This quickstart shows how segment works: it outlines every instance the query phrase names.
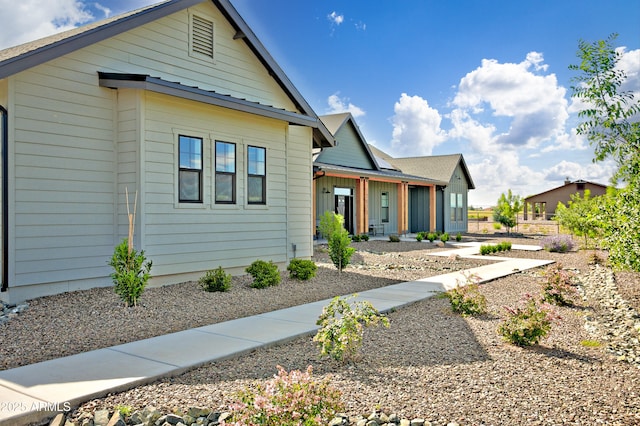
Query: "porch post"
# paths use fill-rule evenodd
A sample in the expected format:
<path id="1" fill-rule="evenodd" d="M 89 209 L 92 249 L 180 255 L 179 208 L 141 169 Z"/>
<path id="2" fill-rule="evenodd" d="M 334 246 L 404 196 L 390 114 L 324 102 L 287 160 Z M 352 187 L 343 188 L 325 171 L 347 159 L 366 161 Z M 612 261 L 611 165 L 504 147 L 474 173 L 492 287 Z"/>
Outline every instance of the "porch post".
<path id="1" fill-rule="evenodd" d="M 402 182 L 397 184 L 398 192 L 398 236 L 409 230 L 408 229 L 408 182 Z"/>
<path id="2" fill-rule="evenodd" d="M 436 186 L 432 184 L 429 188 L 429 196 L 430 200 L 429 202 L 430 211 L 429 213 L 430 223 L 429 225 L 430 227 L 429 232 L 435 232 L 436 228 Z"/>

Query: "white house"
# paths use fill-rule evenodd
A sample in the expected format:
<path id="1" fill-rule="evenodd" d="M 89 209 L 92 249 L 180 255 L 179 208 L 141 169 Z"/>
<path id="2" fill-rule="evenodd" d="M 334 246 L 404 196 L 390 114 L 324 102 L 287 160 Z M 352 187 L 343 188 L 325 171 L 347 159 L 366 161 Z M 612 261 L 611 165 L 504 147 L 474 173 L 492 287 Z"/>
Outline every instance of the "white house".
<path id="1" fill-rule="evenodd" d="M 111 285 L 109 261 L 114 247 L 127 233 L 126 188 L 133 208 L 133 194 L 138 190 L 135 246 L 153 260 L 152 286 L 198 278 L 204 271 L 220 266 L 235 274 L 257 259 L 271 260 L 283 266 L 294 256 L 310 258 L 313 249 L 312 176 L 312 149 L 333 146 L 334 138 L 228 0 L 171 0 L 40 40 L 0 51 L 0 97 L 2 201 L 2 287 L 1 298 L 12 302 L 72 290 Z"/>

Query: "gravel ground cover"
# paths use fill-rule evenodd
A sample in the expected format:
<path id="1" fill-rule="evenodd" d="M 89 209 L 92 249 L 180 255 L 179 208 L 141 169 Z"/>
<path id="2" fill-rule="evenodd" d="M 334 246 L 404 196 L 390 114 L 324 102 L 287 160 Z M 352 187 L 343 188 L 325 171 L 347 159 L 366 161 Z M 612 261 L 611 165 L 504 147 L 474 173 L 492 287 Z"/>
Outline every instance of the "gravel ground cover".
<path id="1" fill-rule="evenodd" d="M 175 377 L 84 403 L 74 414 L 75 418 L 98 409 L 112 409 L 119 405 L 138 410 L 151 405 L 166 413 L 184 411 L 189 407 L 207 407 L 225 412 L 238 391 L 258 380 L 270 378 L 276 373 L 278 364 L 288 370 L 305 370 L 310 364 L 317 379 L 328 377 L 342 393 L 348 416 L 366 415 L 377 409 L 409 419 L 423 418 L 435 426 L 456 423 L 462 425 L 640 425 L 640 368 L 617 360 L 601 347 L 584 343 L 600 339 L 585 330 L 585 316 L 597 314 L 599 308 L 588 298 L 575 298 L 574 306 L 556 308 L 563 320 L 555 324 L 550 336 L 532 348 L 513 347 L 502 341 L 495 331 L 504 313 L 503 306 L 515 304 L 525 293 L 538 294 L 542 278 L 539 269 L 522 272 L 481 285 L 481 291 L 488 298 L 489 313 L 480 317 L 463 318 L 452 313 L 447 299 L 432 298 L 389 313 L 391 328 L 367 329 L 360 362 L 343 365 L 321 357 L 310 337 L 302 337 L 284 345 L 257 350 L 242 357 L 209 364 Z M 72 345 L 75 351 L 120 343 L 133 333 L 159 334 L 186 328 L 179 318 L 187 316 L 186 325 L 207 313 L 206 324 L 366 289 L 483 264 L 490 260 L 474 260 L 430 257 L 427 252 L 440 249 L 426 243 L 371 241 L 353 244 L 359 249 L 354 258 L 355 264 L 338 276 L 321 248 L 315 258 L 320 271 L 313 283 L 284 282 L 278 287 L 260 291 L 249 289 L 247 277 L 235 279 L 233 292 L 211 295 L 201 292 L 194 283 L 150 290 L 144 294 L 142 308 L 124 310 L 109 289 L 75 293 L 31 302 L 29 309 L 2 327 L 2 334 L 24 339 L 17 357 L 2 343 L 0 350 L 4 368 L 51 357 Z M 512 252 L 499 255 L 553 259 L 579 274 L 588 274 L 587 256 L 583 253 Z M 640 283 L 639 274 L 617 274 L 619 292 L 637 308 Z M 43 331 L 26 333 L 28 326 L 39 327 L 58 318 L 57 326 L 74 334 L 62 343 L 59 335 L 42 344 Z M 511 239 L 518 244 L 536 243 L 529 239 Z M 102 320 L 110 323 L 95 332 Z M 48 344 L 55 347 L 42 356 Z M 95 322 L 83 316 L 98 317 Z M 216 297 L 229 297 L 224 302 Z"/>

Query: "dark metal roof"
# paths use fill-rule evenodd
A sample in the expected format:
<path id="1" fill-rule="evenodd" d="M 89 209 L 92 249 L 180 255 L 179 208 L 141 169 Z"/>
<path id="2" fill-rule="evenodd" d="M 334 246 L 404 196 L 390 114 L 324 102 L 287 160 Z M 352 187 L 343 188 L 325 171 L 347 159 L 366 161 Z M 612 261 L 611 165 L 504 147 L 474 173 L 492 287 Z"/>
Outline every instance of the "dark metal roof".
<path id="1" fill-rule="evenodd" d="M 157 77 L 152 77 L 148 75 L 112 73 L 99 72 L 99 86 L 115 89 L 120 88 L 131 88 L 142 89 L 218 106 L 267 117 L 282 120 L 294 124 L 317 128 L 319 120 L 316 118 L 246 100 L 202 89 L 197 87 L 184 85 L 178 82 L 170 82 Z"/>

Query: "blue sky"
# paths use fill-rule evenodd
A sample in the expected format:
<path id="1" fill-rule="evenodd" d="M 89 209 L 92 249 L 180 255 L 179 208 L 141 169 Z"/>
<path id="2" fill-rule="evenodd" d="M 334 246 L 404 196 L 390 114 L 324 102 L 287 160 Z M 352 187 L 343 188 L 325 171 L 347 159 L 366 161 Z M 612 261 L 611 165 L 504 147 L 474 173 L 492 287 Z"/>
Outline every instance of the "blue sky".
<path id="1" fill-rule="evenodd" d="M 577 107 L 570 97 L 572 72 L 567 67 L 578 62 L 576 55 L 578 40 L 596 41 L 618 32 L 617 46 L 624 47 L 623 68 L 629 77 L 624 88 L 640 94 L 640 1 L 634 0 L 559 0 L 484 1 L 466 0 L 404 0 L 399 2 L 362 0 L 230 0 L 317 113 L 321 114 L 351 111 L 367 141 L 395 156 L 412 156 L 463 153 L 477 188 L 470 192 L 470 203 L 479 206 L 491 206 L 508 188 L 523 197 L 561 185 L 566 177 L 607 183 L 616 165 L 609 162 L 592 164 L 593 149 L 573 131 L 577 123 Z M 155 2 L 151 0 L 51 0 L 47 1 L 21 0 L 19 7 L 14 0 L 0 0 L 0 49 Z"/>

